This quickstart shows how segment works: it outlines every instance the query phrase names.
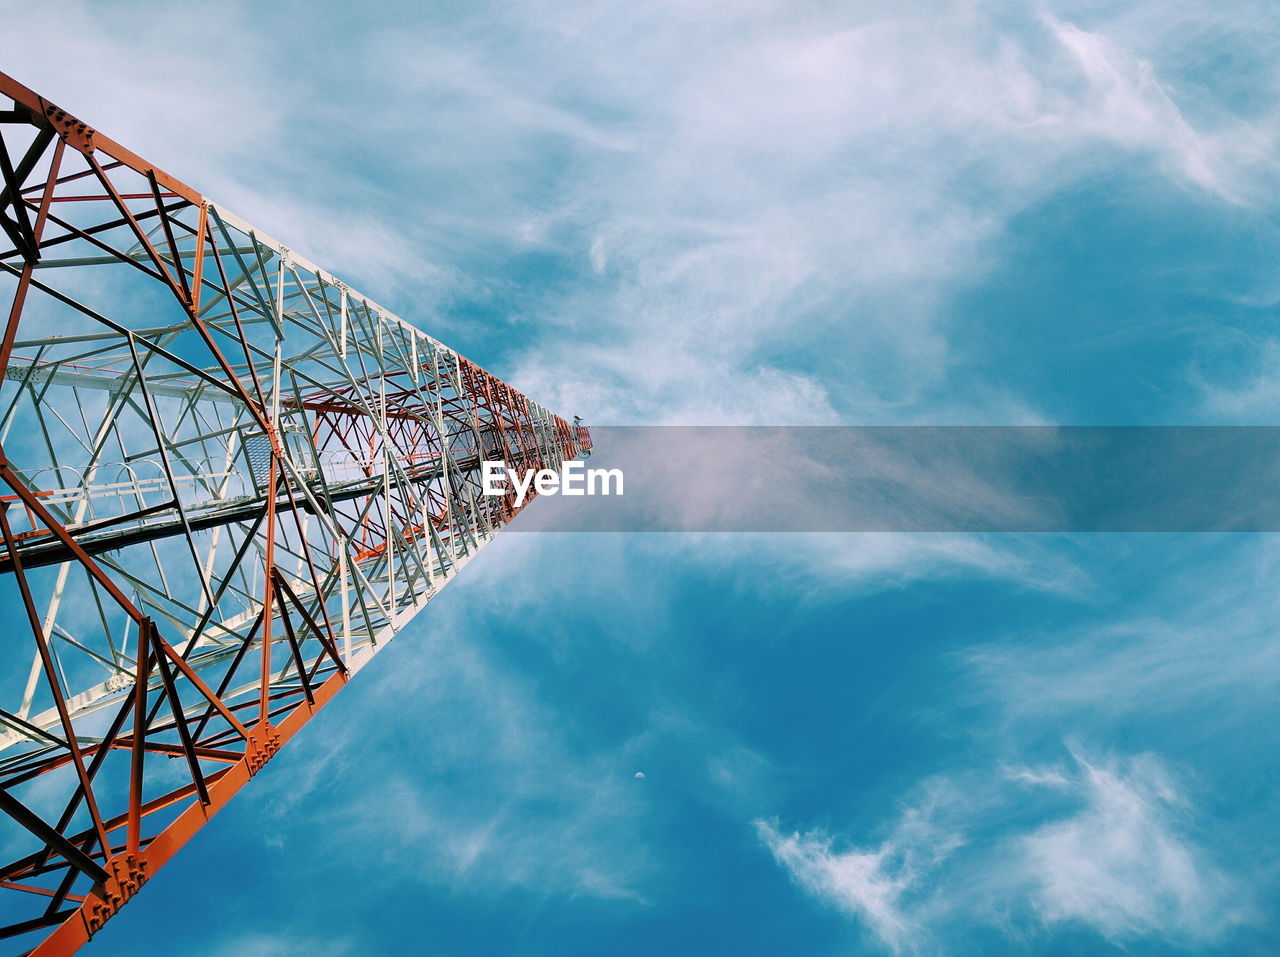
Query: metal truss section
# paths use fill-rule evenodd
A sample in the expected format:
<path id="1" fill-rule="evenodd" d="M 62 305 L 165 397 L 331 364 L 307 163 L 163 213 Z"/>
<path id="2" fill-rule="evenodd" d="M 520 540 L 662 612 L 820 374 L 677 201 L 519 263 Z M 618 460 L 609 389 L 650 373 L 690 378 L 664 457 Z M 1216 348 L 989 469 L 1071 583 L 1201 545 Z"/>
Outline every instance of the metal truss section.
<path id="1" fill-rule="evenodd" d="M 589 435 L 5 75 L 0 76 L 0 296 L 11 303 L 0 343 L 0 587 L 9 616 L 0 699 L 0 933 L 29 954 L 67 954 L 83 944 L 516 514 L 514 499 L 481 495 L 480 462 L 501 459 L 512 469 L 551 468 L 590 449 Z"/>

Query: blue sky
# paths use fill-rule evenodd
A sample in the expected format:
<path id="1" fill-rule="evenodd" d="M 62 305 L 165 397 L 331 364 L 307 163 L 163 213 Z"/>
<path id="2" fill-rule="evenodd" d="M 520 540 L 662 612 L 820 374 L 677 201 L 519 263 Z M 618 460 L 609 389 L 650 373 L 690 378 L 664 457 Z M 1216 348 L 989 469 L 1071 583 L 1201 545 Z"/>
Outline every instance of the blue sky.
<path id="1" fill-rule="evenodd" d="M 1280 395 L 1277 252 L 1280 19 L 1267 3 L 597 3 L 385 4 L 375 11 L 298 5 L 5 4 L 4 68 L 556 410 L 602 424 L 1274 424 Z M 653 954 L 1275 953 L 1280 948 L 1275 841 L 1278 542 L 1266 535 L 545 535 L 503 535 L 94 940 L 94 953 L 262 954 Z"/>

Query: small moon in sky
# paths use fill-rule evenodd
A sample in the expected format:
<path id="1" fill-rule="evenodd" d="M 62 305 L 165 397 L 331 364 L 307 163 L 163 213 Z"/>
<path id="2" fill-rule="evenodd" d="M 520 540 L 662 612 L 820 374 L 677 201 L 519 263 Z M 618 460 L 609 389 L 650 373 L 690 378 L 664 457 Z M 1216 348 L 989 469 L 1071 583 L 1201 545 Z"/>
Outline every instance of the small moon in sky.
<path id="1" fill-rule="evenodd" d="M 635 779 L 643 779 L 647 776 L 641 771 L 637 771 L 634 776 Z"/>

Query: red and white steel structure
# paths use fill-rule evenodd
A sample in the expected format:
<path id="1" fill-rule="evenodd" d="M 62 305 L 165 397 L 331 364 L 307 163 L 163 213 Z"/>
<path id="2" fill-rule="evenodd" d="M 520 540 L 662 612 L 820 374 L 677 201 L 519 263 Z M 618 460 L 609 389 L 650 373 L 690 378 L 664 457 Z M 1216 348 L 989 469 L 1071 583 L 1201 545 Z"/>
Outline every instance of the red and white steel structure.
<path id="1" fill-rule="evenodd" d="M 0 694 L 0 934 L 20 952 L 62 955 L 80 947 L 516 514 L 514 500 L 481 495 L 480 461 L 501 460 L 513 468 L 553 468 L 589 449 L 590 436 L 16 81 L 0 73 L 0 310 L 9 302 L 0 350 L 0 586 L 5 618 Z"/>

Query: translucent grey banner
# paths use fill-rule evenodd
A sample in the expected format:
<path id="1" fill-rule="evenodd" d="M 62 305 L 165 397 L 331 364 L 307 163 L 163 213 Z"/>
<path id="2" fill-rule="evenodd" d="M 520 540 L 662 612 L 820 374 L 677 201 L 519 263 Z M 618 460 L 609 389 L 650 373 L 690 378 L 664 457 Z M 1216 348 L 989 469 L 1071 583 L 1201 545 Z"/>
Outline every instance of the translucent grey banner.
<path id="1" fill-rule="evenodd" d="M 623 474 L 623 495 L 542 495 L 511 524 L 510 531 L 761 532 L 1157 532 L 1280 531 L 1280 427 L 595 427 L 591 430 L 597 451 L 585 465 L 591 469 L 619 469 Z"/>

